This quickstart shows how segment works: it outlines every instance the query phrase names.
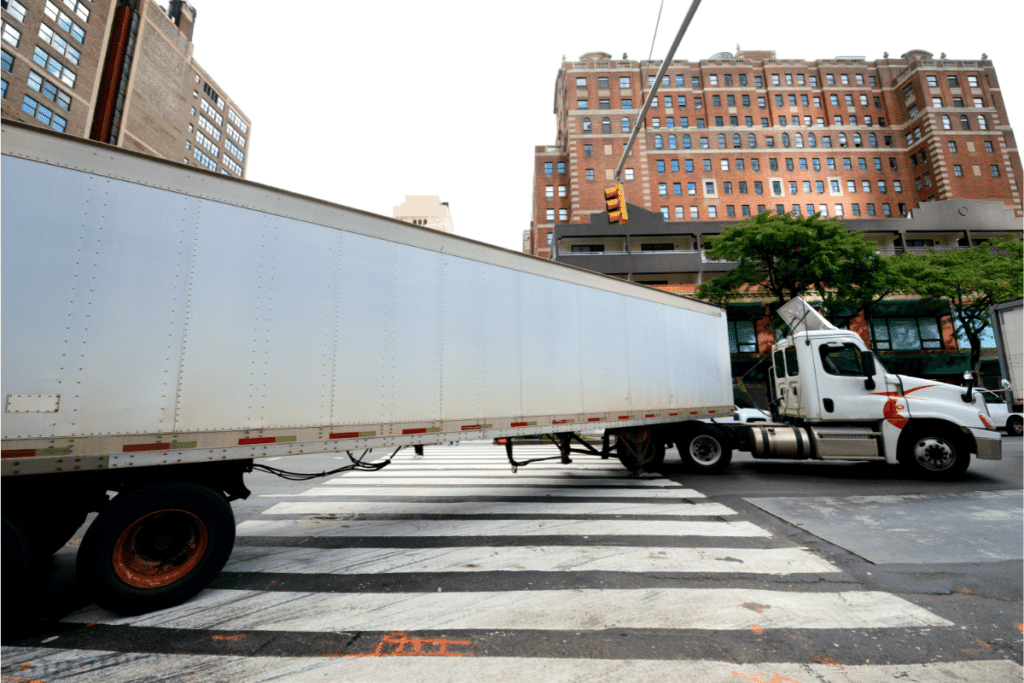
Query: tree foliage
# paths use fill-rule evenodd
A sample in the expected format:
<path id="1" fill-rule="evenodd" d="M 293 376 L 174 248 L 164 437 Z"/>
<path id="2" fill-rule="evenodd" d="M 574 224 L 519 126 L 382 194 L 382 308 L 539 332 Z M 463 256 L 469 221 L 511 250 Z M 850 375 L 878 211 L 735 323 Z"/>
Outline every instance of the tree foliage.
<path id="1" fill-rule="evenodd" d="M 904 273 L 892 257 L 884 257 L 876 252 L 876 245 L 865 239 L 862 234 L 850 231 L 837 219 L 822 219 L 818 214 L 806 217 L 765 212 L 724 229 L 720 235 L 710 239 L 709 258 L 737 261 L 737 267 L 719 275 L 701 285 L 696 296 L 720 305 L 758 289 L 774 298 L 771 307 L 773 311 L 794 297 L 815 294 L 821 298 L 830 316 L 834 318 L 844 309 L 848 319 L 904 285 Z"/>
<path id="2" fill-rule="evenodd" d="M 907 291 L 932 300 L 949 299 L 957 332 L 967 339 L 970 345 L 970 364 L 976 372 L 979 368 L 982 333 L 990 325 L 989 308 L 993 305 L 1021 297 L 1024 290 L 1024 243 L 1012 236 L 970 248 L 928 252 L 914 256 L 905 256 L 903 260 L 908 278 Z"/>

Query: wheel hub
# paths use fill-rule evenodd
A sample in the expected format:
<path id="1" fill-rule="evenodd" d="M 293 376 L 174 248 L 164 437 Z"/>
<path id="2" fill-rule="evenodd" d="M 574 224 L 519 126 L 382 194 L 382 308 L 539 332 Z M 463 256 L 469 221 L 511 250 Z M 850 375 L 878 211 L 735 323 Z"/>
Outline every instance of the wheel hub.
<path id="1" fill-rule="evenodd" d="M 694 459 L 706 464 L 715 463 L 721 456 L 721 447 L 717 440 L 706 435 L 700 435 L 692 440 L 690 450 Z"/>
<path id="2" fill-rule="evenodd" d="M 114 571 L 121 580 L 135 588 L 156 588 L 169 585 L 191 573 L 203 558 L 209 541 L 207 528 L 197 516 L 184 510 L 161 510 L 146 515 L 138 519 L 121 534 L 113 548 L 112 563 Z"/>
<path id="3" fill-rule="evenodd" d="M 927 469 L 935 471 L 939 471 L 947 469 L 953 465 L 956 456 L 955 449 L 944 439 L 937 437 L 928 437 L 918 441 L 914 450 L 914 456 L 918 463 Z"/>

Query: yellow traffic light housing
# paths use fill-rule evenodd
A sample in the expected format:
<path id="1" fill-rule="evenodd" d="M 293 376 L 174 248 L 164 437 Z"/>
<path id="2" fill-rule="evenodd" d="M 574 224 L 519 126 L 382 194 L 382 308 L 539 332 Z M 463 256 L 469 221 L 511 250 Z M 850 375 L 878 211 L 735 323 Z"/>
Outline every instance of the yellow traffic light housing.
<path id="1" fill-rule="evenodd" d="M 614 187 L 605 190 L 606 207 L 609 223 L 617 223 L 624 224 L 628 221 L 628 217 L 623 187 L 620 182 Z"/>

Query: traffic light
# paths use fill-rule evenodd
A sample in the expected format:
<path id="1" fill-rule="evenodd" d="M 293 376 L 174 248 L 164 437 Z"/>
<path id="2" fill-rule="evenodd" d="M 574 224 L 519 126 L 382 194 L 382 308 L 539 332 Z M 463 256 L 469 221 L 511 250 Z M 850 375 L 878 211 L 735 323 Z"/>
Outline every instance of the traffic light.
<path id="1" fill-rule="evenodd" d="M 608 212 L 608 217 L 609 223 L 617 223 L 624 224 L 628 221 L 628 217 L 623 187 L 620 182 L 615 187 L 605 190 L 606 208 Z"/>

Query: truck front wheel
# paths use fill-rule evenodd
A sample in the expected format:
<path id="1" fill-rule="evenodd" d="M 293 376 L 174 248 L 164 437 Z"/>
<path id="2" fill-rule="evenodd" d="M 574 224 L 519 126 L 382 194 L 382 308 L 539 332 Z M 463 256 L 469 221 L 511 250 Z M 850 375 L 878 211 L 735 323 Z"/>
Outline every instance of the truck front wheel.
<path id="1" fill-rule="evenodd" d="M 968 468 L 970 461 L 970 453 L 964 438 L 953 429 L 939 425 L 912 427 L 900 437 L 898 458 L 901 463 L 917 475 L 927 479 L 940 480 L 951 480 L 960 478 Z"/>
<path id="2" fill-rule="evenodd" d="M 677 439 L 677 447 L 684 465 L 690 471 L 715 473 L 725 470 L 731 461 L 732 455 L 732 450 L 728 437 L 719 429 L 711 425 L 699 422 L 693 422 L 688 428 L 681 430 Z"/>
<path id="3" fill-rule="evenodd" d="M 235 534 L 234 518 L 229 504 L 221 493 L 203 485 L 182 482 L 149 485 L 118 495 L 89 527 L 82 542 L 76 564 L 79 577 L 99 606 L 124 614 L 139 613 L 168 607 L 188 600 L 209 584 L 224 566 L 232 550 Z"/>

